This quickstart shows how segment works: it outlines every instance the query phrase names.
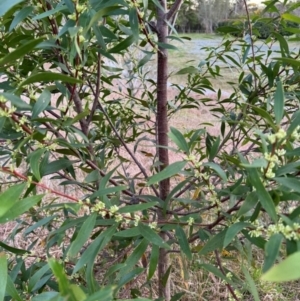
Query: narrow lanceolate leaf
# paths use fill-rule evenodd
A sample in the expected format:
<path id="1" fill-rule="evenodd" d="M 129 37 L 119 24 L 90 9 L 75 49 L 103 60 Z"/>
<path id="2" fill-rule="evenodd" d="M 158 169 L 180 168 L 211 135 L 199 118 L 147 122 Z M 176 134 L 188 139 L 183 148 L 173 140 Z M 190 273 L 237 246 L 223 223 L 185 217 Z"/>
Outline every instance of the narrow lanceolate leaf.
<path id="1" fill-rule="evenodd" d="M 130 26 L 135 40 L 137 41 L 139 38 L 139 24 L 138 19 L 137 12 L 135 7 L 134 7 L 129 10 L 129 16 Z"/>
<path id="2" fill-rule="evenodd" d="M 44 40 L 42 39 L 36 39 L 28 42 L 27 42 L 13 51 L 8 54 L 1 59 L 0 60 L 0 66 L 3 66 L 7 64 L 14 63 L 19 59 L 26 55 L 28 53 L 32 50 L 40 43 Z M 0 7 L 1 9 L 1 5 Z"/>
<path id="3" fill-rule="evenodd" d="M 214 170 L 215 170 L 218 175 L 226 182 L 227 182 L 227 178 L 226 174 L 221 167 L 217 164 L 212 162 L 207 162 L 209 163 L 204 163 L 203 166 L 205 166 L 209 167 Z"/>
<path id="4" fill-rule="evenodd" d="M 34 8 L 32 7 L 34 6 L 27 6 L 20 10 L 14 18 L 11 24 L 10 23 L 9 32 L 10 32 L 21 22 L 28 16 L 30 15 Z"/>
<path id="5" fill-rule="evenodd" d="M 296 280 L 300 279 L 300 252 L 296 252 L 289 256 L 284 260 L 277 265 L 273 267 L 263 275 L 261 279 L 266 281 L 279 282 L 283 282 Z"/>
<path id="6" fill-rule="evenodd" d="M 118 213 L 131 213 L 133 212 L 145 210 L 153 207 L 159 204 L 157 203 L 159 202 L 147 202 L 149 203 L 145 203 L 134 205 L 129 205 L 122 207 L 118 210 Z"/>
<path id="7" fill-rule="evenodd" d="M 182 170 L 186 164 L 186 161 L 180 161 L 172 164 L 171 164 L 164 169 L 160 172 L 154 175 L 149 178 L 147 184 L 150 185 L 157 183 L 163 180 L 171 177 L 182 171 Z"/>
<path id="8" fill-rule="evenodd" d="M 8 271 L 7 270 L 7 263 L 6 254 L 3 252 L 1 252 L 0 255 L 0 301 L 2 301 L 4 300 L 6 288 Z"/>
<path id="9" fill-rule="evenodd" d="M 186 256 L 190 261 L 192 258 L 192 252 L 191 252 L 188 240 L 184 231 L 179 225 L 176 229 L 176 237 L 177 235 L 179 245 L 181 250 Z"/>
<path id="10" fill-rule="evenodd" d="M 19 3 L 25 0 L 1 0 L 0 3 L 0 17 L 1 17 L 9 10 L 14 6 Z"/>
<path id="11" fill-rule="evenodd" d="M 200 255 L 204 255 L 208 253 L 218 249 L 222 249 L 223 247 L 224 239 L 227 231 L 226 229 L 211 238 L 204 246 L 200 251 L 199 253 Z"/>
<path id="12" fill-rule="evenodd" d="M 226 233 L 223 244 L 223 248 L 226 248 L 230 243 L 236 236 L 238 233 L 246 227 L 250 227 L 251 225 L 250 223 L 240 222 L 238 222 L 229 227 Z"/>
<path id="13" fill-rule="evenodd" d="M 127 259 L 126 259 L 124 268 L 120 270 L 120 277 L 122 277 L 132 269 L 133 269 L 136 264 L 141 258 L 145 253 L 149 244 L 149 242 L 144 238 L 133 251 Z"/>
<path id="14" fill-rule="evenodd" d="M 39 149 L 35 151 L 34 151 L 30 157 L 30 167 L 31 169 L 33 174 L 38 181 L 40 181 L 41 177 L 40 172 L 40 160 L 42 156 L 45 152 L 47 150 L 43 149 Z"/>
<path id="15" fill-rule="evenodd" d="M 274 97 L 274 110 L 275 118 L 277 125 L 279 125 L 283 117 L 284 111 L 284 91 L 283 86 L 281 81 L 278 81 L 276 91 Z"/>
<path id="16" fill-rule="evenodd" d="M 252 184 L 256 189 L 258 196 L 260 202 L 262 206 L 266 211 L 269 215 L 271 219 L 275 222 L 277 221 L 277 216 L 275 206 L 273 200 L 268 192 L 264 186 L 256 169 L 250 169 L 249 167 L 248 172 L 249 176 Z"/>
<path id="17" fill-rule="evenodd" d="M 75 240 L 72 243 L 68 252 L 69 257 L 73 258 L 74 257 L 75 257 L 82 247 L 90 237 L 89 237 L 92 232 L 94 228 L 97 216 L 97 215 L 98 214 L 94 213 L 91 215 L 85 220 L 80 229 Z"/>
<path id="18" fill-rule="evenodd" d="M 180 131 L 175 128 L 171 127 L 168 135 L 173 142 L 177 145 L 180 150 L 185 152 L 188 156 L 189 152 L 189 148 L 187 143 L 184 137 Z"/>
<path id="19" fill-rule="evenodd" d="M 183 68 L 176 73 L 176 75 L 191 74 L 197 74 L 199 73 L 199 69 L 197 69 L 197 68 L 193 66 L 191 66 Z"/>
<path id="20" fill-rule="evenodd" d="M 282 18 L 286 20 L 294 22 L 300 24 L 300 17 L 293 14 L 285 13 L 281 15 L 281 19 Z"/>
<path id="21" fill-rule="evenodd" d="M 300 193 L 300 181 L 298 179 L 294 178 L 280 177 L 281 178 L 277 177 L 279 178 L 274 178 L 275 181 L 280 184 L 286 187 L 295 191 L 296 192 Z"/>
<path id="22" fill-rule="evenodd" d="M 4 220 L 2 221 L 5 222 L 5 219 L 2 219 L 2 218 L 18 200 L 20 197 L 26 185 L 26 183 L 21 183 L 23 184 L 16 185 L 6 190 L 1 194 L 0 195 L 0 220 Z"/>
<path id="23" fill-rule="evenodd" d="M 62 296 L 67 296 L 68 294 L 69 282 L 66 274 L 63 267 L 59 262 L 52 258 L 50 258 L 48 262 L 49 265 L 59 285 L 59 290 Z"/>
<path id="24" fill-rule="evenodd" d="M 245 276 L 246 282 L 248 285 L 250 291 L 254 299 L 254 301 L 260 301 L 259 295 L 254 281 L 247 269 L 244 267 L 242 267 L 242 270 Z"/>
<path id="25" fill-rule="evenodd" d="M 288 136 L 292 134 L 295 129 L 300 125 L 300 110 L 298 110 L 293 116 L 290 125 L 287 130 L 287 134 Z"/>
<path id="26" fill-rule="evenodd" d="M 135 39 L 134 35 L 132 35 L 128 37 L 114 47 L 109 50 L 109 53 L 118 53 L 123 50 L 127 48 L 132 44 L 134 43 Z"/>
<path id="27" fill-rule="evenodd" d="M 21 200 L 15 203 L 14 204 L 4 215 L 0 217 L 0 223 L 2 223 L 13 220 L 19 216 L 27 211 L 35 205 L 41 200 L 44 195 L 35 195 Z"/>
<path id="28" fill-rule="evenodd" d="M 279 254 L 280 249 L 283 238 L 284 237 L 280 234 L 274 234 L 276 235 L 272 235 L 270 239 L 267 242 L 265 246 L 265 259 L 263 268 L 263 272 L 265 272 L 269 270 L 272 267 L 276 260 Z"/>
<path id="29" fill-rule="evenodd" d="M 51 94 L 48 90 L 44 90 L 40 96 L 38 98 L 36 102 L 33 107 L 32 115 L 32 119 L 36 118 L 42 112 L 47 108 L 50 102 L 51 98 Z"/>
<path id="30" fill-rule="evenodd" d="M 41 72 L 28 77 L 28 78 L 21 83 L 20 82 L 19 88 L 23 87 L 22 86 L 38 82 L 51 82 L 58 81 L 67 82 L 72 84 L 81 83 L 81 80 L 62 74 L 50 72 Z M 1 65 L 1 61 L 0 63 Z"/>
<path id="31" fill-rule="evenodd" d="M 140 231 L 140 234 L 145 238 L 151 243 L 158 246 L 166 249 L 170 249 L 170 246 L 153 230 L 148 226 L 143 224 L 144 223 L 139 223 L 138 227 Z"/>
<path id="32" fill-rule="evenodd" d="M 19 301 L 24 301 L 23 298 L 21 298 L 16 288 L 15 287 L 14 283 L 9 275 L 7 278 L 6 292 L 10 297 L 11 295 L 12 299 Z"/>
<path id="33" fill-rule="evenodd" d="M 156 271 L 157 266 L 159 258 L 159 247 L 155 245 L 152 246 L 152 248 L 149 263 L 148 277 L 146 278 L 149 280 L 153 277 Z"/>

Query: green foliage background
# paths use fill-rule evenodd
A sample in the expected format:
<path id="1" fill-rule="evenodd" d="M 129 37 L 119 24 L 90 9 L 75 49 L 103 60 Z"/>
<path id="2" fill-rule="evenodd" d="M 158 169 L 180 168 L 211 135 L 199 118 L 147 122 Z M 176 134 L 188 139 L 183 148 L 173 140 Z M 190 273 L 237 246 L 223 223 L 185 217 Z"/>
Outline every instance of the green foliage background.
<path id="1" fill-rule="evenodd" d="M 169 127 L 170 146 L 156 145 L 158 136 L 156 99 L 159 85 L 152 77 L 148 69 L 153 67 L 158 48 L 175 49 L 170 41 L 180 39 L 176 34 L 165 44 L 159 44 L 148 23 L 154 19 L 159 2 L 153 3 L 117 0 L 103 1 L 42 1 L 27 1 L 2 1 L 0 5 L 1 26 L 0 63 L 0 154 L 1 166 L 0 223 L 4 226 L 13 225 L 11 233 L 0 241 L 0 300 L 73 300 L 80 301 L 133 299 L 138 300 L 164 300 L 156 289 L 158 281 L 165 287 L 173 275 L 173 262 L 163 276 L 160 272 L 161 250 L 170 256 L 176 253 L 186 265 L 182 270 L 187 278 L 189 263 L 195 269 L 211 273 L 222 280 L 230 300 L 242 300 L 251 294 L 256 301 L 260 297 L 251 274 L 252 251 L 259 249 L 264 255 L 263 271 L 265 279 L 280 281 L 299 279 L 299 272 L 288 275 L 299 256 L 299 207 L 300 191 L 299 170 L 300 164 L 299 49 L 290 49 L 285 32 L 298 34 L 300 21 L 293 13 L 299 3 L 276 17 L 282 29 L 272 32 L 272 38 L 262 42 L 269 49 L 262 54 L 253 41 L 258 19 L 247 20 L 249 35 L 244 39 L 235 26 L 221 27 L 224 38 L 221 45 L 207 48 L 207 58 L 194 66 L 189 63 L 177 73 L 188 77 L 185 85 L 173 85 L 179 91 L 174 99 L 168 99 L 168 122 L 177 117 L 176 113 L 206 105 L 218 121 L 214 124 L 195 124 L 191 130 Z M 211 82 L 233 71 L 239 75 L 235 82 L 231 82 L 231 95 L 225 96 Z M 162 170 L 156 151 L 165 146 L 177 159 Z M 225 266 L 221 254 L 225 252 L 230 252 L 240 259 L 241 273 Z M 160 199 L 159 182 L 171 179 L 171 190 L 166 199 Z M 14 241 L 18 235 L 32 243 L 23 248 L 15 248 Z M 183 299 L 183 292 L 172 289 L 172 301 Z M 269 1 L 266 10 L 276 11 L 275 1 Z M 274 264 L 287 256 L 287 260 L 273 270 Z M 209 99 L 206 91 L 213 91 L 215 96 Z M 216 135 L 210 131 L 211 127 L 219 128 Z M 279 45 L 279 51 L 272 48 L 274 41 Z M 146 159 L 143 163 L 138 155 L 140 151 Z M 124 59 L 131 54 L 130 64 Z"/>

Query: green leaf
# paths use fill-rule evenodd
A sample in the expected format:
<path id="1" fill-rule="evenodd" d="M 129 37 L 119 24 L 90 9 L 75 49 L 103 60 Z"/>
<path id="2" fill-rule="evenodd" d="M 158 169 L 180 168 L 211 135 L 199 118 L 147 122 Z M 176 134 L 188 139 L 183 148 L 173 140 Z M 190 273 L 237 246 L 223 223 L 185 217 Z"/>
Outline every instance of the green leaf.
<path id="1" fill-rule="evenodd" d="M 213 251 L 217 249 L 222 249 L 224 244 L 224 240 L 227 230 L 228 229 L 224 229 L 224 230 L 217 234 L 212 237 L 204 246 L 200 251 L 199 253 L 200 255 L 204 255 Z"/>
<path id="2" fill-rule="evenodd" d="M 56 215 L 53 215 L 46 217 L 40 220 L 29 227 L 24 231 L 24 234 L 25 236 L 37 229 L 39 227 L 43 226 L 47 224 L 55 218 L 58 216 Z"/>
<path id="3" fill-rule="evenodd" d="M 33 174 L 37 180 L 38 181 L 40 181 L 41 177 L 40 172 L 40 160 L 43 155 L 44 154 L 46 150 L 44 149 L 37 149 L 37 150 L 33 152 L 30 156 L 30 167 L 32 171 Z"/>
<path id="4" fill-rule="evenodd" d="M 159 259 L 159 247 L 155 245 L 152 246 L 152 248 L 149 263 L 149 267 L 147 279 L 150 280 L 154 275 L 156 271 L 157 266 Z"/>
<path id="5" fill-rule="evenodd" d="M 132 36 L 129 36 L 121 42 L 114 47 L 109 50 L 109 53 L 118 53 L 125 49 L 127 49 L 133 42 L 134 44 L 135 39 L 134 35 L 130 35 Z"/>
<path id="6" fill-rule="evenodd" d="M 46 264 L 35 273 L 30 277 L 28 285 L 28 292 L 31 292 L 35 290 L 35 286 L 36 286 L 38 282 L 42 277 L 50 268 L 48 264 Z"/>
<path id="7" fill-rule="evenodd" d="M 283 236 L 280 234 L 276 234 L 271 236 L 265 245 L 265 259 L 263 269 L 263 273 L 264 273 L 270 269 L 276 261 L 280 251 L 281 244 L 283 240 Z"/>
<path id="8" fill-rule="evenodd" d="M 149 62 L 153 55 L 153 53 L 147 53 L 142 59 L 138 61 L 137 68 L 139 68 L 143 66 L 148 62 Z"/>
<path id="9" fill-rule="evenodd" d="M 5 296 L 7 281 L 8 270 L 7 267 L 7 260 L 5 252 L 1 252 L 0 255 L 0 301 L 3 301 Z"/>
<path id="10" fill-rule="evenodd" d="M 290 178 L 284 177 L 286 178 L 280 177 L 282 178 L 274 178 L 275 181 L 280 184 L 290 189 L 300 193 L 300 181 L 296 178 Z"/>
<path id="11" fill-rule="evenodd" d="M 179 149 L 186 153 L 188 156 L 189 152 L 189 148 L 187 143 L 184 137 L 181 133 L 180 131 L 173 127 L 172 128 L 171 126 L 170 131 L 168 134 L 169 138 L 177 145 Z"/>
<path id="12" fill-rule="evenodd" d="M 259 199 L 260 202 L 262 206 L 266 211 L 274 222 L 276 222 L 278 218 L 277 217 L 275 206 L 273 200 L 268 192 L 264 186 L 256 169 L 247 168 L 248 172 L 248 173 L 250 180 L 250 181 L 255 188 L 257 192 Z"/>
<path id="13" fill-rule="evenodd" d="M 237 213 L 238 216 L 241 216 L 247 213 L 251 210 L 255 208 L 257 204 L 258 200 L 258 196 L 256 192 L 257 191 L 253 191 L 248 194 L 245 200 L 240 208 Z"/>
<path id="14" fill-rule="evenodd" d="M 135 278 L 145 270 L 144 268 L 139 267 L 137 268 L 136 268 L 129 273 L 122 277 L 121 278 L 118 284 L 117 290 L 119 289 L 127 283 L 131 281 Z M 137 299 L 133 300 L 135 301 Z"/>
<path id="15" fill-rule="evenodd" d="M 166 49 L 177 50 L 179 49 L 175 46 L 167 43 L 157 42 L 157 45 L 160 47 L 158 48 Z"/>
<path id="16" fill-rule="evenodd" d="M 218 136 L 216 140 L 214 142 L 209 153 L 209 159 L 207 160 L 212 161 L 218 153 L 219 149 L 220 141 L 220 136 Z"/>
<path id="17" fill-rule="evenodd" d="M 121 277 L 132 269 L 145 253 L 149 244 L 149 242 L 144 238 L 137 246 L 126 260 L 124 268 L 120 270 L 120 275 Z"/>
<path id="18" fill-rule="evenodd" d="M 299 68 L 300 66 L 300 61 L 296 59 L 292 58 L 280 57 L 278 58 L 272 58 L 275 60 L 281 61 L 290 65 L 294 67 Z"/>
<path id="19" fill-rule="evenodd" d="M 159 204 L 156 202 L 147 202 L 149 203 L 145 203 L 133 205 L 127 205 L 123 207 L 121 207 L 118 211 L 118 213 L 130 213 L 138 211 L 140 211 L 145 210 L 156 206 Z"/>
<path id="20" fill-rule="evenodd" d="M 199 74 L 200 71 L 195 67 L 194 66 L 191 66 L 183 68 L 177 72 L 176 73 L 175 75 L 192 74 Z"/>
<path id="21" fill-rule="evenodd" d="M 12 7 L 21 2 L 23 2 L 23 0 L 1 0 L 0 7 L 0 17 L 1 17 L 12 8 Z"/>
<path id="22" fill-rule="evenodd" d="M 129 17 L 130 27 L 132 31 L 134 38 L 137 41 L 139 38 L 139 23 L 138 18 L 137 11 L 135 7 L 133 7 L 129 9 Z"/>
<path id="23" fill-rule="evenodd" d="M 186 164 L 186 161 L 180 161 L 169 165 L 160 172 L 148 178 L 147 185 L 151 185 L 173 176 L 181 171 L 183 171 L 182 170 Z"/>
<path id="24" fill-rule="evenodd" d="M 226 248 L 239 232 L 245 228 L 248 227 L 252 226 L 252 224 L 243 222 L 238 222 L 229 227 L 227 231 L 224 239 L 223 248 Z"/>
<path id="25" fill-rule="evenodd" d="M 300 126 L 300 110 L 299 110 L 293 115 L 290 125 L 287 130 L 287 135 L 290 136 L 294 131 L 297 127 L 299 124 Z"/>
<path id="26" fill-rule="evenodd" d="M 286 20 L 294 22 L 300 24 L 300 17 L 292 14 L 286 13 L 285 13 L 281 15 L 281 19 L 282 18 Z"/>
<path id="27" fill-rule="evenodd" d="M 6 64 L 10 63 L 14 63 L 19 59 L 27 54 L 32 50 L 40 43 L 44 40 L 41 38 L 39 39 L 35 39 L 27 42 L 20 46 L 15 50 L 11 52 L 2 58 L 0 60 L 0 66 L 4 66 Z"/>
<path id="28" fill-rule="evenodd" d="M 209 163 L 204 163 L 203 166 L 206 166 L 216 171 L 217 174 L 226 182 L 227 182 L 227 177 L 225 173 L 222 169 L 218 164 L 211 162 L 207 162 Z"/>
<path id="29" fill-rule="evenodd" d="M 13 282 L 10 276 L 7 277 L 6 293 L 10 296 L 15 300 L 20 301 L 24 301 L 20 296 L 16 288 L 15 287 Z"/>
<path id="30" fill-rule="evenodd" d="M 189 243 L 187 239 L 186 235 L 182 227 L 178 226 L 177 225 L 176 231 L 176 235 L 178 239 L 178 244 L 179 242 L 180 249 L 186 256 L 189 260 L 192 260 L 192 253 L 190 249 Z"/>
<path id="31" fill-rule="evenodd" d="M 51 257 L 48 261 L 49 266 L 51 269 L 58 282 L 59 286 L 59 291 L 62 296 L 67 296 L 69 291 L 69 282 L 66 274 L 63 267 L 59 262 L 52 258 Z"/>
<path id="32" fill-rule="evenodd" d="M 6 190 L 1 194 L 0 195 L 0 220 L 3 220 L 2 218 L 14 205 L 17 202 L 21 195 L 26 185 L 26 183 L 22 183 L 9 188 Z M 5 219 L 3 222 L 5 223 L 6 222 Z"/>
<path id="33" fill-rule="evenodd" d="M 94 261 L 95 258 L 100 251 L 110 242 L 112 237 L 116 231 L 118 225 L 116 224 L 103 231 L 95 240 L 94 240 L 84 252 L 75 266 L 73 270 L 73 274 L 74 274 L 81 269 L 84 265 L 88 263 L 93 265 Z"/>
<path id="34" fill-rule="evenodd" d="M 26 6 L 18 12 L 16 16 L 14 18 L 11 24 L 10 23 L 9 32 L 10 32 L 21 22 L 30 15 L 34 8 L 31 6 Z"/>
<path id="35" fill-rule="evenodd" d="M 243 265 L 242 270 L 245 276 L 246 282 L 248 285 L 249 289 L 251 293 L 254 298 L 254 301 L 260 301 L 259 295 L 254 281 L 251 276 L 247 269 L 246 269 Z"/>
<path id="36" fill-rule="evenodd" d="M 276 127 L 273 121 L 273 117 L 266 111 L 262 108 L 256 106 L 252 106 L 252 109 L 260 116 L 275 130 L 276 130 Z"/>
<path id="37" fill-rule="evenodd" d="M 42 173 L 43 176 L 47 175 L 52 174 L 60 170 L 63 170 L 67 168 L 72 165 L 72 162 L 70 160 L 62 158 L 52 162 L 48 163 L 45 167 Z"/>
<path id="38" fill-rule="evenodd" d="M 34 74 L 28 77 L 27 79 L 20 83 L 19 87 L 17 88 L 21 88 L 22 86 L 38 82 L 49 82 L 60 81 L 69 83 L 74 84 L 78 83 L 82 83 L 81 80 L 63 74 L 50 72 L 39 72 L 41 73 Z"/>
<path id="39" fill-rule="evenodd" d="M 36 195 L 26 198 L 23 199 L 18 202 L 15 202 L 11 208 L 3 215 L 0 218 L 0 223 L 5 223 L 5 222 L 13 220 L 18 217 L 22 214 L 29 210 L 29 209 L 35 205 L 41 200 L 44 195 Z"/>
<path id="40" fill-rule="evenodd" d="M 17 109 L 24 110 L 32 110 L 32 106 L 24 101 L 19 97 L 13 94 L 9 93 L 0 93 L 3 97 L 10 101 L 12 105 L 16 107 Z"/>
<path id="41" fill-rule="evenodd" d="M 139 231 L 138 227 L 135 227 L 131 228 L 121 231 L 116 232 L 114 235 L 114 236 L 121 237 L 135 237 L 140 235 L 140 229 Z"/>
<path id="42" fill-rule="evenodd" d="M 45 110 L 48 106 L 50 102 L 51 98 L 51 93 L 47 90 L 45 89 L 39 97 L 33 107 L 32 115 L 32 119 L 33 119 L 37 118 L 39 114 Z"/>
<path id="43" fill-rule="evenodd" d="M 110 187 L 102 189 L 101 188 L 97 191 L 90 197 L 94 198 L 92 197 L 98 197 L 119 192 L 120 192 L 127 189 L 127 187 L 125 186 L 112 186 L 114 187 Z"/>
<path id="44" fill-rule="evenodd" d="M 163 286 L 166 287 L 166 285 L 170 276 L 171 271 L 172 267 L 172 265 L 170 265 L 167 270 L 165 274 L 163 276 L 161 281 Z"/>
<path id="45" fill-rule="evenodd" d="M 283 117 L 284 109 L 284 92 L 282 83 L 280 80 L 277 82 L 277 86 L 276 91 L 274 97 L 274 110 L 275 118 L 277 125 L 279 125 Z"/>
<path id="46" fill-rule="evenodd" d="M 86 219 L 80 228 L 75 240 L 71 243 L 70 250 L 69 248 L 68 253 L 69 257 L 74 258 L 80 250 L 82 247 L 90 237 L 90 235 L 92 232 L 94 228 L 97 216 L 97 214 L 93 213 Z"/>
<path id="47" fill-rule="evenodd" d="M 224 275 L 223 274 L 219 269 L 214 266 L 210 264 L 200 264 L 199 267 L 200 267 L 215 275 L 216 276 L 225 281 L 228 283 L 230 283 L 230 280 Z"/>
<path id="48" fill-rule="evenodd" d="M 111 301 L 113 300 L 113 296 L 115 288 L 116 287 L 110 286 L 105 286 L 98 291 L 92 294 L 85 299 L 85 301 L 100 301 L 98 300 L 105 301 Z"/>
<path id="49" fill-rule="evenodd" d="M 6 250 L 14 254 L 21 255 L 25 255 L 23 254 L 30 253 L 26 250 L 20 249 L 12 247 L 0 241 L 0 247 L 1 247 Z"/>
<path id="50" fill-rule="evenodd" d="M 261 279 L 267 281 L 277 282 L 281 282 L 292 281 L 300 279 L 300 252 L 296 252 L 289 256 L 277 265 L 273 267 L 264 274 L 262 275 Z"/>
<path id="51" fill-rule="evenodd" d="M 46 11 L 32 18 L 32 20 L 40 20 L 44 18 L 46 18 L 53 15 L 58 12 L 63 10 L 67 7 L 61 4 L 63 3 L 59 3 L 55 8 L 50 10 L 46 10 Z"/>
<path id="52" fill-rule="evenodd" d="M 170 249 L 170 246 L 153 230 L 148 226 L 140 222 L 138 225 L 139 230 L 141 235 L 149 241 L 149 242 L 162 248 L 169 249 Z"/>

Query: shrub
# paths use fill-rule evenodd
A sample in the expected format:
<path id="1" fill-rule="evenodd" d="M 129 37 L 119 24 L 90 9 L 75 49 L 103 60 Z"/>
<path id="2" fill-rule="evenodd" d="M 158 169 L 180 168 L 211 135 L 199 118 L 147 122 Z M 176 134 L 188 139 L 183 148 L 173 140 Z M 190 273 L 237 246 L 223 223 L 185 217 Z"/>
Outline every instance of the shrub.
<path id="1" fill-rule="evenodd" d="M 181 2 L 176 1 L 167 15 L 159 4 L 156 11 L 148 11 L 145 3 L 117 1 L 27 1 L 11 0 L 0 3 L 1 33 L 0 71 L 1 75 L 0 111 L 0 154 L 1 166 L 0 223 L 10 234 L 3 233 L 0 245 L 0 300 L 14 300 L 105 301 L 131 299 L 145 301 L 152 299 L 179 300 L 187 288 L 188 266 L 201 275 L 215 274 L 228 300 L 238 300 L 251 295 L 258 301 L 259 294 L 252 275 L 269 271 L 279 258 L 299 252 L 300 149 L 299 70 L 298 52 L 293 52 L 282 36 L 278 38 L 282 51 L 272 56 L 272 41 L 263 41 L 270 50 L 266 54 L 256 53 L 254 45 L 241 38 L 226 38 L 216 47 L 207 47 L 206 59 L 194 65 L 189 61 L 176 75 L 187 75 L 185 85 L 173 85 L 179 91 L 172 99 L 167 90 L 167 49 L 174 49 L 174 45 L 167 43 L 168 25 Z M 198 110 L 204 106 L 210 109 L 212 120 L 189 121 L 185 127 L 169 127 L 168 123 L 191 109 Z M 216 80 L 229 78 L 229 72 L 237 74 L 230 84 L 230 93 L 223 95 Z M 253 263 L 252 250 L 259 250 L 266 257 L 261 270 Z M 170 278 L 174 277 L 174 268 L 181 278 L 178 287 L 170 287 Z M 242 266 L 225 264 L 223 254 L 229 254 L 229 260 L 239 260 Z M 157 70 L 153 73 L 153 55 L 157 56 Z M 177 256 L 180 267 L 173 261 L 170 255 Z M 158 22 L 149 23 L 154 14 Z M 156 39 L 148 32 L 157 33 Z"/>

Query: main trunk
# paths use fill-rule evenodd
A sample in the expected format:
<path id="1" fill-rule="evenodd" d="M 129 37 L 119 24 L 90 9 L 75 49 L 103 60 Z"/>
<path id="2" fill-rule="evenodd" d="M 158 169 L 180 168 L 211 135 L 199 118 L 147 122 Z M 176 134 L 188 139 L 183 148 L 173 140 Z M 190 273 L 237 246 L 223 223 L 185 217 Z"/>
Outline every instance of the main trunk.
<path id="1" fill-rule="evenodd" d="M 169 158 L 167 146 L 168 146 L 168 135 L 167 137 L 168 130 L 167 107 L 167 91 L 168 63 L 168 53 L 165 48 L 159 47 L 157 63 L 157 115 L 156 119 L 157 129 L 158 157 L 161 164 L 161 170 L 169 165 Z M 160 297 L 164 297 L 166 301 L 170 301 L 170 284 L 168 280 L 164 286 L 163 281 L 163 277 L 166 273 L 169 266 L 168 254 L 165 249 L 160 249 L 160 254 L 158 266 L 159 292 Z M 167 43 L 168 27 L 165 21 L 166 15 L 166 0 L 160 0 L 160 4 L 164 8 L 163 12 L 159 7 L 157 10 L 157 26 L 158 42 L 163 43 Z M 159 183 L 160 199 L 165 200 L 170 191 L 170 179 L 165 179 Z M 160 220 L 168 218 L 160 212 L 159 217 Z M 161 232 L 161 236 L 165 241 L 167 238 L 165 234 Z"/>

